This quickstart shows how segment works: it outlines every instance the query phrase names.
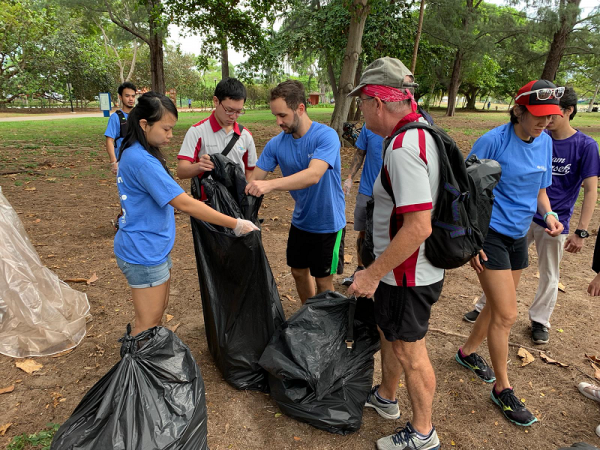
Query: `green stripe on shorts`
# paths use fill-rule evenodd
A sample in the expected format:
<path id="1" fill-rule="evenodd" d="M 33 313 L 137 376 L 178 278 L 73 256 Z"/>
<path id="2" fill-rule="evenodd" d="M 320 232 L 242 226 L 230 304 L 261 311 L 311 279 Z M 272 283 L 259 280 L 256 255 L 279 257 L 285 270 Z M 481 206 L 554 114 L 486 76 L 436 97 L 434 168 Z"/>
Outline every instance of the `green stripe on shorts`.
<path id="1" fill-rule="evenodd" d="M 343 231 L 345 229 L 341 228 L 337 233 L 336 240 L 334 247 L 332 262 L 330 271 L 330 275 L 336 274 L 339 261 L 339 255 L 340 245 L 342 237 Z"/>

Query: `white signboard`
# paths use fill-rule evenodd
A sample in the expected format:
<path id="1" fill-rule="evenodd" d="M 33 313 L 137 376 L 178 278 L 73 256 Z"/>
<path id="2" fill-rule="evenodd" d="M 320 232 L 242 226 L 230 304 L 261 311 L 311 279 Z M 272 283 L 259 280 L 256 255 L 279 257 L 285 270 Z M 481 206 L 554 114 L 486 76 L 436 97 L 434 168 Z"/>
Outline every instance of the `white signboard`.
<path id="1" fill-rule="evenodd" d="M 110 111 L 111 108 L 110 93 L 100 93 L 99 95 L 100 109 L 103 111 Z"/>

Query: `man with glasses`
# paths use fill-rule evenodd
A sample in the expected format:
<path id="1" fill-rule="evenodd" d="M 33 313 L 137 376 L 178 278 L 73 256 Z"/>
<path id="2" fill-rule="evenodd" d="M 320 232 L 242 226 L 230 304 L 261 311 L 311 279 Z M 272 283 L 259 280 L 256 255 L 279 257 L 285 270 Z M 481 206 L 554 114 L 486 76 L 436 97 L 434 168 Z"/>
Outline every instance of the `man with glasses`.
<path id="1" fill-rule="evenodd" d="M 354 281 L 348 290 L 349 295 L 374 298 L 375 318 L 381 338 L 382 382 L 373 388 L 367 399 L 365 406 L 373 408 L 384 418 L 394 420 L 400 417 L 396 392 L 403 371 L 413 414 L 411 421 L 391 435 L 377 440 L 378 450 L 406 449 L 415 450 L 438 450 L 441 444 L 431 420 L 436 381 L 425 343 L 431 308 L 440 296 L 444 278 L 444 270 L 433 266 L 425 256 L 425 240 L 431 233 L 431 215 L 435 208 L 440 180 L 440 166 L 438 149 L 432 135 L 424 129 L 412 129 L 401 133 L 384 144 L 383 166 L 373 185 L 374 208 L 373 215 L 373 239 L 375 260 L 367 269 L 354 273 Z M 414 122 L 427 123 L 417 111 L 417 104 L 413 96 L 414 77 L 402 62 L 393 58 L 385 57 L 374 61 L 363 72 L 358 86 L 348 95 L 356 96 L 368 129 L 383 137 L 392 135 L 403 126 Z M 387 178 L 393 194 L 388 193 L 382 182 L 383 177 Z"/>
<path id="2" fill-rule="evenodd" d="M 331 127 L 310 120 L 306 110 L 306 97 L 303 85 L 296 80 L 288 80 L 275 87 L 270 93 L 270 109 L 283 132 L 269 141 L 261 154 L 251 180 L 246 189 L 246 193 L 256 196 L 267 194 L 272 191 L 289 191 L 295 202 L 287 246 L 287 263 L 291 269 L 302 304 L 310 297 L 327 290 L 334 291 L 333 275 L 342 273 L 344 264 L 345 200 L 341 185 L 341 166 L 340 143 L 337 133 Z M 281 170 L 283 177 L 266 180 L 268 173 L 273 171 L 278 165 Z"/>
<path id="3" fill-rule="evenodd" d="M 555 306 L 558 294 L 559 267 L 564 251 L 575 253 L 581 251 L 585 239 L 590 236 L 588 229 L 597 199 L 598 176 L 600 175 L 600 158 L 598 152 L 598 145 L 595 140 L 572 127 L 570 123 L 577 113 L 577 96 L 573 88 L 558 88 L 559 106 L 564 116 L 554 115 L 547 127 L 548 133 L 552 139 L 553 149 L 552 172 L 552 184 L 546 191 L 553 209 L 557 214 L 564 227 L 563 233 L 555 239 L 544 232 L 545 224 L 541 215 L 536 213 L 530 226 L 527 236 L 528 245 L 535 242 L 538 258 L 539 282 L 536 294 L 529 310 L 531 325 L 532 341 L 536 344 L 548 344 L 549 338 L 550 318 Z M 569 235 L 569 224 L 582 183 L 584 190 L 584 196 L 578 223 L 575 231 Z M 474 323 L 485 304 L 486 298 L 483 294 L 473 310 L 463 316 L 466 321 Z M 544 97 L 549 92 L 542 92 Z"/>
<path id="4" fill-rule="evenodd" d="M 243 130 L 236 120 L 240 116 L 244 114 L 244 106 L 246 98 L 246 89 L 240 81 L 234 78 L 227 78 L 220 81 L 216 86 L 213 99 L 214 110 L 210 116 L 194 125 L 187 132 L 178 155 L 177 177 L 184 179 L 200 176 L 214 168 L 213 164 L 210 160 L 209 155 L 223 152 L 233 139 L 233 145 L 226 156 L 238 164 L 248 178 L 255 166 L 257 158 L 255 145 L 251 134 L 244 126 Z"/>

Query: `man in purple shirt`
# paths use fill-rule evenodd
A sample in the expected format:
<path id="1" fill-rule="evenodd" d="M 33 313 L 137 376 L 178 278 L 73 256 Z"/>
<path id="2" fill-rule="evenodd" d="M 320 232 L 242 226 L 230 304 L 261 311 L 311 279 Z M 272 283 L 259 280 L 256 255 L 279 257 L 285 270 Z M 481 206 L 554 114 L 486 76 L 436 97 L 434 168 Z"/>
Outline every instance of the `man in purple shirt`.
<path id="1" fill-rule="evenodd" d="M 573 128 L 570 123 L 577 113 L 577 96 L 573 88 L 566 88 L 560 100 L 560 107 L 564 116 L 555 115 L 547 127 L 548 133 L 553 139 L 552 185 L 546 189 L 553 211 L 557 213 L 560 221 L 564 227 L 563 233 L 557 238 L 551 237 L 544 232 L 545 224 L 538 212 L 534 217 L 528 235 L 528 245 L 535 241 L 540 279 L 535 297 L 528 314 L 532 324 L 532 339 L 535 344 L 546 344 L 549 340 L 550 317 L 552 313 L 557 299 L 559 278 L 559 266 L 564 250 L 573 253 L 581 251 L 584 241 L 589 235 L 588 228 L 597 200 L 598 177 L 600 173 L 600 158 L 598 152 L 598 145 L 594 139 Z M 579 220 L 575 231 L 570 234 L 569 224 L 582 182 L 584 190 L 584 197 Z M 464 319 L 474 323 L 485 302 L 485 295 L 482 295 L 474 310 L 464 315 Z"/>

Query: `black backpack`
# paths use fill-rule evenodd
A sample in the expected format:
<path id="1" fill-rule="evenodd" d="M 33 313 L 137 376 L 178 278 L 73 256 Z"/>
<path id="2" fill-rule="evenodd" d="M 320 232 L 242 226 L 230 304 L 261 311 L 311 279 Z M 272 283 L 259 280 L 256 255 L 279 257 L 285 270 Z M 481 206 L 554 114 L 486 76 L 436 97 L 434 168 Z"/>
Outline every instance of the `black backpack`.
<path id="1" fill-rule="evenodd" d="M 120 138 L 124 138 L 126 134 L 127 130 L 127 119 L 125 116 L 123 111 L 119 109 L 119 110 L 115 111 L 119 118 L 120 128 L 120 132 L 119 136 L 115 139 L 115 141 Z"/>
<path id="2" fill-rule="evenodd" d="M 436 205 L 432 218 L 432 234 L 426 239 L 425 255 L 434 266 L 445 269 L 458 268 L 466 263 L 481 250 L 488 231 L 494 199 L 493 190 L 501 178 L 501 168 L 498 162 L 491 160 L 480 160 L 474 155 L 466 162 L 453 139 L 440 127 L 419 122 L 410 122 L 384 141 L 384 160 L 388 146 L 397 135 L 411 129 L 425 129 L 433 137 L 439 150 L 440 168 L 440 183 Z M 372 237 L 372 223 L 373 205 L 367 205 L 367 214 L 372 216 L 367 221 L 366 241 L 362 249 L 361 256 L 365 264 L 374 260 Z M 382 185 L 395 204 L 395 198 L 387 177 L 380 177 Z"/>

